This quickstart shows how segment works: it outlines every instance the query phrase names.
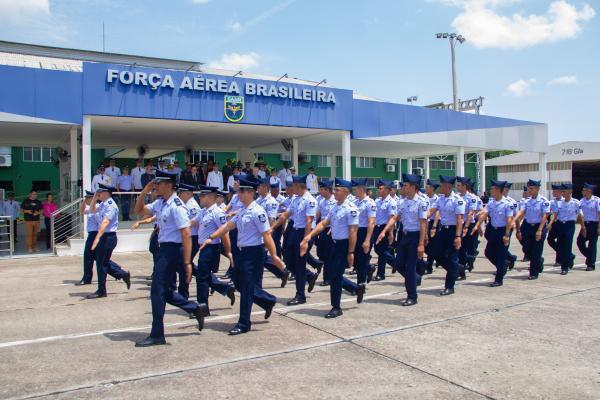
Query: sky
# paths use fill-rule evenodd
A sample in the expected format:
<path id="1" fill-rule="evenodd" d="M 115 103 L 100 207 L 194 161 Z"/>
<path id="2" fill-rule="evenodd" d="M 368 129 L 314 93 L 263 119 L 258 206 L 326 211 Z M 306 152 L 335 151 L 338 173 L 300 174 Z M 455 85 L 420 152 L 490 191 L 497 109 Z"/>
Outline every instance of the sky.
<path id="1" fill-rule="evenodd" d="M 600 141 L 600 112 L 596 110 L 600 88 L 600 0 L 199 0 L 0 0 L 0 40 L 102 51 L 102 27 L 105 23 L 105 51 L 204 62 L 210 66 L 280 76 L 287 72 L 292 77 L 318 81 L 325 78 L 328 84 L 391 102 L 406 103 L 408 96 L 418 96 L 418 106 L 452 100 L 449 41 L 435 38 L 436 32 L 456 32 L 468 39 L 456 48 L 458 95 L 462 100 L 484 96 L 483 114 L 548 123 L 550 144 L 571 140 Z"/>

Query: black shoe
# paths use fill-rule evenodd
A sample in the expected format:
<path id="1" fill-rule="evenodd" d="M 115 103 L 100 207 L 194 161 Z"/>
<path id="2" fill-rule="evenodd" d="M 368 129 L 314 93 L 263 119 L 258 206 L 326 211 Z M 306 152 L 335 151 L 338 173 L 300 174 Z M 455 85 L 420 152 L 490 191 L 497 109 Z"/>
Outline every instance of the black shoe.
<path id="1" fill-rule="evenodd" d="M 595 269 L 595 267 L 591 267 L 589 266 L 584 270 L 587 271 L 594 271 Z"/>
<path id="2" fill-rule="evenodd" d="M 516 260 L 515 259 L 511 259 L 509 262 L 508 266 L 508 270 L 513 270 L 515 265 Z"/>
<path id="3" fill-rule="evenodd" d="M 264 318 L 265 320 L 269 318 L 271 316 L 273 309 L 276 304 L 277 303 L 273 303 L 265 310 L 265 314 Z"/>
<path id="4" fill-rule="evenodd" d="M 562 270 L 560 274 L 561 275 L 567 275 L 568 271 L 566 270 Z"/>
<path id="5" fill-rule="evenodd" d="M 292 273 L 291 273 L 289 278 L 288 281 L 295 281 L 295 275 Z"/>
<path id="6" fill-rule="evenodd" d="M 538 278 L 538 276 L 530 276 L 529 275 L 528 280 L 537 280 Z"/>
<path id="7" fill-rule="evenodd" d="M 293 306 L 307 303 L 305 299 L 293 298 L 293 299 L 288 301 L 286 304 L 289 306 Z"/>
<path id="8" fill-rule="evenodd" d="M 367 283 L 369 283 L 373 280 L 373 276 L 376 270 L 376 266 L 372 265 L 371 264 L 368 272 L 367 275 Z"/>
<path id="9" fill-rule="evenodd" d="M 489 285 L 491 287 L 498 287 L 503 285 L 503 284 L 498 282 L 494 282 Z"/>
<path id="10" fill-rule="evenodd" d="M 469 261 L 468 263 L 467 261 L 467 268 L 468 272 L 471 272 L 474 268 L 474 263 L 473 261 Z"/>
<path id="11" fill-rule="evenodd" d="M 230 286 L 227 291 L 226 297 L 227 296 L 230 300 L 230 304 L 232 307 L 235 303 L 236 298 L 235 295 L 235 287 L 231 286 Z"/>
<path id="12" fill-rule="evenodd" d="M 210 314 L 207 305 L 201 302 L 194 312 L 194 315 L 198 322 L 198 330 L 202 332 L 204 325 L 204 318 Z"/>
<path id="13" fill-rule="evenodd" d="M 422 276 L 419 276 L 419 277 L 416 282 L 416 286 L 418 287 L 421 286 L 422 282 Z"/>
<path id="14" fill-rule="evenodd" d="M 152 281 L 153 277 L 153 275 L 149 275 L 151 276 L 147 276 L 145 279 L 148 281 Z"/>
<path id="15" fill-rule="evenodd" d="M 412 299 L 408 298 L 402 302 L 401 305 L 404 306 L 412 306 L 418 304 L 417 299 Z"/>
<path id="16" fill-rule="evenodd" d="M 124 281 L 128 290 L 130 289 L 131 285 L 131 276 L 129 271 L 128 270 L 126 274 L 123 278 L 123 282 Z"/>
<path id="17" fill-rule="evenodd" d="M 351 275 L 355 275 L 357 274 L 356 270 L 352 269 L 354 270 L 349 271 L 349 273 L 347 274 Z"/>
<path id="18" fill-rule="evenodd" d="M 231 336 L 233 336 L 243 334 L 248 332 L 248 330 L 246 330 L 239 328 L 237 326 L 230 330 L 228 334 Z"/>
<path id="19" fill-rule="evenodd" d="M 364 297 L 365 291 L 366 293 L 366 288 L 365 284 L 359 284 L 356 290 L 357 302 L 358 304 L 362 303 Z"/>
<path id="20" fill-rule="evenodd" d="M 80 281 L 76 283 L 75 282 L 75 286 L 90 285 L 91 283 L 92 282 L 87 282 L 83 280 Z"/>
<path id="21" fill-rule="evenodd" d="M 339 308 L 332 308 L 325 316 L 325 318 L 330 319 L 338 317 L 342 315 L 343 315 L 343 311 Z"/>
<path id="22" fill-rule="evenodd" d="M 385 277 L 382 277 L 378 275 L 374 277 L 373 280 L 374 281 L 381 281 L 385 280 Z"/>
<path id="23" fill-rule="evenodd" d="M 319 275 L 321 273 L 324 263 L 325 262 L 319 261 L 315 267 L 314 267 L 316 270 L 316 274 Z"/>
<path id="24" fill-rule="evenodd" d="M 319 286 L 324 287 L 329 286 L 330 284 L 330 282 L 328 281 L 325 281 L 321 282 Z"/>
<path id="25" fill-rule="evenodd" d="M 433 273 L 433 269 L 432 267 L 430 268 L 428 267 L 425 271 L 425 273 L 423 274 L 428 275 Z"/>
<path id="26" fill-rule="evenodd" d="M 462 281 L 466 280 L 466 276 L 458 276 L 456 279 L 456 281 Z"/>
<path id="27" fill-rule="evenodd" d="M 98 291 L 86 296 L 86 299 L 94 299 L 107 297 L 107 294 L 105 293 L 100 293 Z"/>
<path id="28" fill-rule="evenodd" d="M 160 338 L 156 338 L 149 336 L 148 337 L 141 341 L 135 343 L 135 347 L 147 347 L 159 345 L 166 345 L 166 341 L 164 337 Z"/>
<path id="29" fill-rule="evenodd" d="M 440 296 L 446 296 L 454 294 L 455 290 L 453 289 L 449 289 L 447 288 L 440 292 Z"/>
<path id="30" fill-rule="evenodd" d="M 281 279 L 281 283 L 280 287 L 283 288 L 285 287 L 289 279 L 290 275 L 290 274 L 289 270 L 285 270 L 283 277 Z"/>
<path id="31" fill-rule="evenodd" d="M 215 290 L 212 286 L 210 289 L 209 295 L 213 295 L 215 291 Z"/>
<path id="32" fill-rule="evenodd" d="M 309 293 L 313 291 L 315 285 L 319 275 L 318 273 L 315 273 L 312 278 L 308 281 L 308 286 L 307 290 Z"/>

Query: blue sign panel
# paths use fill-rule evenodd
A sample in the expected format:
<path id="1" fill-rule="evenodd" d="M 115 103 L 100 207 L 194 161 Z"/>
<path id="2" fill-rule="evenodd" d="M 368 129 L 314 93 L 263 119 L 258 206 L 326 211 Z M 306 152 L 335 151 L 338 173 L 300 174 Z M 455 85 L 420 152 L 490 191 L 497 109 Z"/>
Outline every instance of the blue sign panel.
<path id="1" fill-rule="evenodd" d="M 205 74 L 201 73 L 138 67 L 114 64 L 84 63 L 83 74 L 84 114 L 219 122 L 344 130 L 352 130 L 353 91 L 278 82 Z M 236 102 L 228 111 L 225 96 Z"/>

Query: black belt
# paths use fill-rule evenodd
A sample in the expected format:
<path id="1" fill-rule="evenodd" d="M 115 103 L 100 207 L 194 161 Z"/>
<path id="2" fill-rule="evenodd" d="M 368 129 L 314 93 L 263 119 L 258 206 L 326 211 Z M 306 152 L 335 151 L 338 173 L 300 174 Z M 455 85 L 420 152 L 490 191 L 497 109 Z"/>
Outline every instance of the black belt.
<path id="1" fill-rule="evenodd" d="M 159 242 L 159 246 L 172 247 L 178 246 L 182 246 L 182 243 L 172 242 Z"/>
<path id="2" fill-rule="evenodd" d="M 332 239 L 333 243 L 344 242 L 346 242 L 350 239 Z"/>
<path id="3" fill-rule="evenodd" d="M 105 232 L 104 235 L 107 236 L 112 236 L 116 235 L 116 232 Z"/>
<path id="4" fill-rule="evenodd" d="M 447 229 L 454 228 L 455 230 L 456 226 L 456 225 L 441 225 L 441 229 Z"/>

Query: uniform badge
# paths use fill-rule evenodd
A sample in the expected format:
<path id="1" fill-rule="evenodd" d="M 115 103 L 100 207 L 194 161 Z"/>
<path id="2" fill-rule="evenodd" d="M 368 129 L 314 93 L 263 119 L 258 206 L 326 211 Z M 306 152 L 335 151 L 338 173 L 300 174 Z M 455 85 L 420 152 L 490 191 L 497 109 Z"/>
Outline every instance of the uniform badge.
<path id="1" fill-rule="evenodd" d="M 112 200 L 108 200 L 107 203 L 107 204 L 112 205 Z"/>
<path id="2" fill-rule="evenodd" d="M 226 216 L 221 216 L 219 219 L 220 223 L 223 224 L 226 222 Z"/>
<path id="3" fill-rule="evenodd" d="M 244 116 L 245 110 L 245 105 L 244 96 L 240 96 L 224 95 L 224 114 L 227 119 L 231 122 L 238 122 L 242 120 Z"/>
<path id="4" fill-rule="evenodd" d="M 372 211 L 376 211 L 376 206 L 374 205 L 370 207 L 372 208 L 371 209 Z"/>
<path id="5" fill-rule="evenodd" d="M 425 205 L 423 205 L 422 208 L 423 211 L 427 211 L 427 206 Z"/>
<path id="6" fill-rule="evenodd" d="M 350 212 L 350 213 L 352 217 L 356 217 L 357 215 L 357 211 L 353 210 Z"/>
<path id="7" fill-rule="evenodd" d="M 316 206 L 316 202 L 314 201 L 309 201 L 309 205 L 310 207 L 314 207 Z"/>
<path id="8" fill-rule="evenodd" d="M 266 222 L 267 219 L 265 214 L 260 214 L 258 217 L 259 221 L 262 223 Z"/>
<path id="9" fill-rule="evenodd" d="M 457 201 L 458 206 L 459 205 L 463 205 L 463 201 L 462 200 L 458 200 L 460 201 Z"/>
<path id="10" fill-rule="evenodd" d="M 175 198 L 174 201 L 174 202 L 177 206 L 181 206 L 182 204 L 181 200 L 179 198 Z"/>

